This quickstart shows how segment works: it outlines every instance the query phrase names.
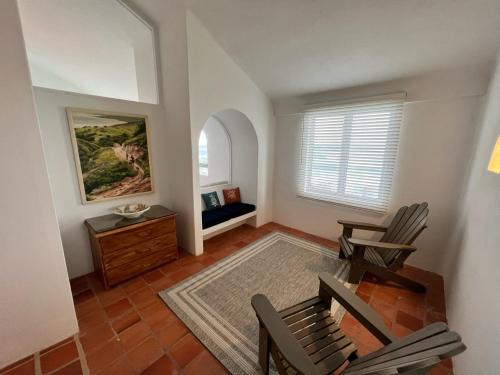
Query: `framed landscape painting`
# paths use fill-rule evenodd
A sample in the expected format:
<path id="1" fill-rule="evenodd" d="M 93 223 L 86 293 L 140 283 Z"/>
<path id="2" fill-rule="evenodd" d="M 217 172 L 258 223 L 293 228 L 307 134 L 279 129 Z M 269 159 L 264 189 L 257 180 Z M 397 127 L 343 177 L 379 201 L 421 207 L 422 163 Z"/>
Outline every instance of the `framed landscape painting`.
<path id="1" fill-rule="evenodd" d="M 67 113 L 81 193 L 83 203 L 89 203 L 141 194 L 153 193 L 153 188 L 149 142 L 148 135 L 148 121 L 147 116 L 82 109 L 67 108 Z"/>

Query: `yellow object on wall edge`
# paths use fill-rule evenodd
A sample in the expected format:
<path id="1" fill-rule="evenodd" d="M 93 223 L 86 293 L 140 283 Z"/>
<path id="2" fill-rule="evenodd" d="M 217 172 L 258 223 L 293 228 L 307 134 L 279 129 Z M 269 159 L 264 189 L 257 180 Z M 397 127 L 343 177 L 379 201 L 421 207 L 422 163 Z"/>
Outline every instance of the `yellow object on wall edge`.
<path id="1" fill-rule="evenodd" d="M 499 136 L 494 147 L 489 163 L 488 168 L 489 171 L 495 173 L 500 174 L 500 136 Z"/>

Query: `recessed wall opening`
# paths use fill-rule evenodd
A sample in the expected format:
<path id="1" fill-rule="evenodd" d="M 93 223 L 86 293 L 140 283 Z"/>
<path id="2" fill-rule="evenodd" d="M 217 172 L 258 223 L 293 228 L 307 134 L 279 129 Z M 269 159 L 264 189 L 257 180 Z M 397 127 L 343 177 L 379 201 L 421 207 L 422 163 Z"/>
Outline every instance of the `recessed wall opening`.
<path id="1" fill-rule="evenodd" d="M 198 160 L 199 190 L 201 201 L 201 209 L 203 238 L 206 239 L 236 226 L 248 223 L 255 225 L 256 213 L 257 190 L 258 147 L 257 137 L 251 121 L 242 113 L 233 109 L 227 109 L 216 113 L 208 118 L 200 133 L 198 145 Z M 233 194 L 227 190 L 239 188 L 240 202 L 233 202 L 229 196 L 224 197 L 224 189 L 227 194 Z M 212 207 L 207 204 L 207 199 L 213 199 L 216 206 L 218 202 L 221 207 Z M 210 198 L 206 194 L 213 194 Z"/>
<path id="2" fill-rule="evenodd" d="M 78 93 L 154 104 L 158 103 L 157 79 L 153 28 L 135 13 L 120 1 L 82 0 L 44 0 L 18 0 L 31 77 L 34 86 Z"/>

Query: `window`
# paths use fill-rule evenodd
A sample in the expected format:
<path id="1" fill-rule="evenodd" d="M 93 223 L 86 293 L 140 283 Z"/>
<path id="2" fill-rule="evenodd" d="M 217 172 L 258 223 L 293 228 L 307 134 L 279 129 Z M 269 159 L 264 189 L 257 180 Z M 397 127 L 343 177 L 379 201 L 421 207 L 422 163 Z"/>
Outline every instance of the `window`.
<path id="1" fill-rule="evenodd" d="M 202 176 L 208 176 L 208 153 L 207 138 L 205 133 L 202 129 L 199 139 L 199 174 Z"/>
<path id="2" fill-rule="evenodd" d="M 224 124 L 216 116 L 211 116 L 206 122 L 199 136 L 199 156 L 198 160 L 199 168 L 199 182 L 201 187 L 222 185 L 231 183 L 231 143 L 229 134 Z"/>
<path id="3" fill-rule="evenodd" d="M 403 100 L 387 100 L 343 105 L 305 110 L 302 139 L 302 148 L 300 156 L 297 182 L 299 195 L 305 197 L 382 212 L 386 211 L 390 202 L 393 176 L 398 147 L 400 126 L 402 118 Z"/>

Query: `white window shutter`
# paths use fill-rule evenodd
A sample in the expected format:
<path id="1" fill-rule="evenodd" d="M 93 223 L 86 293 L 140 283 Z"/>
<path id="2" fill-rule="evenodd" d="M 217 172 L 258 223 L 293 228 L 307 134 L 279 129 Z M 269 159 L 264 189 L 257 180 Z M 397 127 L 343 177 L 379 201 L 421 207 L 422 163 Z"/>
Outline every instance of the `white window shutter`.
<path id="1" fill-rule="evenodd" d="M 403 100 L 382 100 L 309 109 L 305 111 L 297 177 L 298 196 L 302 196 L 375 211 L 385 212 L 390 204 L 394 171 L 398 149 L 400 129 L 403 112 Z"/>

